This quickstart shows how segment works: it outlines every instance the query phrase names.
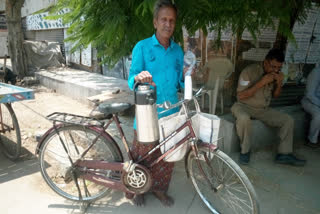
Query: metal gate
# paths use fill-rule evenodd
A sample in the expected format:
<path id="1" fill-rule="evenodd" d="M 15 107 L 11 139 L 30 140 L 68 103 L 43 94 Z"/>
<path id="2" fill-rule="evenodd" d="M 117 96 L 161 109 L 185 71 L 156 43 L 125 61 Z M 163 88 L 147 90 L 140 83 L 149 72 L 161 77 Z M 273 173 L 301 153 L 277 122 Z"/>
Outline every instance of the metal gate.
<path id="1" fill-rule="evenodd" d="M 37 30 L 27 31 L 25 32 L 25 36 L 27 40 L 44 41 L 44 40 L 49 41 L 59 42 L 62 54 L 65 58 L 65 54 L 64 37 L 64 33 L 63 29 L 52 29 L 48 30 Z"/>
<path id="2" fill-rule="evenodd" d="M 52 41 L 59 42 L 61 49 L 62 54 L 65 58 L 65 54 L 64 39 L 64 34 L 63 29 L 53 29 L 51 30 L 43 30 L 35 31 L 35 40 L 38 41 L 44 41 L 44 40 L 48 41 Z"/>

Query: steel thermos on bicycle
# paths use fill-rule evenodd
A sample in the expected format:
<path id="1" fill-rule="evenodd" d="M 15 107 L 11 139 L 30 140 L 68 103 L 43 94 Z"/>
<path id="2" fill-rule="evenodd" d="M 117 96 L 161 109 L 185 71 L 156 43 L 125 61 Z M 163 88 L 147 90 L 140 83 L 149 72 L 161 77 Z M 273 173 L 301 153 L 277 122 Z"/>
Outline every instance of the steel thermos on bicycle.
<path id="1" fill-rule="evenodd" d="M 138 142 L 145 144 L 150 144 L 158 142 L 160 137 L 159 136 L 158 119 L 156 101 L 157 98 L 156 93 L 156 86 L 154 89 L 149 86 L 151 85 L 143 84 L 136 84 L 134 87 L 134 93 L 135 111 L 137 134 L 137 138 Z"/>

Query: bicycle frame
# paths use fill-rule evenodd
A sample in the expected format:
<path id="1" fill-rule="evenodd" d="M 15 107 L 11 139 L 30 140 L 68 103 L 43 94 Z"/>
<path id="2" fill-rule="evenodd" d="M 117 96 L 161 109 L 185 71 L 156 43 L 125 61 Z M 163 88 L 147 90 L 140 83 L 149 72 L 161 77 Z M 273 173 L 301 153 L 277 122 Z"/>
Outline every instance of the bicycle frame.
<path id="1" fill-rule="evenodd" d="M 85 179 L 106 187 L 119 190 L 124 192 L 136 194 L 136 193 L 130 190 L 124 185 L 123 176 L 117 179 L 110 178 L 100 175 L 99 172 L 94 172 L 94 170 L 108 170 L 122 172 L 121 175 L 131 172 L 137 167 L 144 169 L 150 179 L 152 179 L 150 174 L 148 168 L 153 166 L 175 151 L 177 148 L 185 143 L 191 143 L 191 149 L 198 157 L 198 152 L 196 142 L 197 142 L 197 138 L 192 126 L 192 122 L 190 118 L 187 118 L 186 122 L 183 124 L 164 139 L 157 145 L 145 154 L 138 160 L 134 160 L 130 151 L 127 140 L 122 128 L 117 114 L 113 114 L 110 120 L 100 128 L 96 130 L 99 134 L 83 152 L 78 160 L 73 163 L 70 156 L 69 159 L 73 167 L 74 173 L 78 173 L 78 177 Z M 112 122 L 114 121 L 120 134 L 122 143 L 124 144 L 127 155 L 128 155 L 129 161 L 123 163 L 102 161 L 98 160 L 81 160 L 94 145 L 100 137 L 105 137 L 106 131 Z M 175 145 L 150 163 L 142 164 L 143 161 L 180 132 L 187 127 L 189 128 L 189 133 Z M 66 148 L 62 139 L 59 134 L 58 128 L 64 125 L 54 123 L 53 127 L 43 136 L 37 147 L 36 153 L 38 153 L 43 140 L 53 131 L 57 132 L 61 143 L 67 154 L 68 154 L 67 148 Z M 207 146 L 212 151 L 216 151 L 217 146 L 213 144 L 202 144 Z M 197 164 L 209 184 L 211 183 L 203 171 L 200 163 Z M 149 190 L 146 188 L 145 192 Z"/>
<path id="2" fill-rule="evenodd" d="M 113 162 L 113 163 L 102 161 L 83 160 L 79 160 L 74 163 L 75 166 L 83 167 L 82 173 L 85 173 L 79 176 L 85 179 L 96 183 L 113 189 L 117 189 L 121 191 L 130 193 L 134 193 L 127 188 L 123 183 L 122 176 L 120 181 L 114 179 L 99 175 L 98 175 L 90 170 L 102 169 L 105 170 L 120 171 L 124 173 L 128 172 L 138 166 L 145 169 L 148 172 L 147 168 L 151 167 L 158 163 L 173 152 L 180 146 L 185 143 L 191 140 L 191 148 L 195 153 L 198 157 L 198 152 L 196 144 L 196 136 L 191 123 L 191 119 L 189 119 L 175 131 L 168 136 L 156 146 L 148 152 L 140 159 L 135 161 L 132 157 L 127 141 L 121 126 L 117 115 L 115 113 L 111 120 L 105 125 L 103 129 L 106 130 L 110 124 L 114 121 L 116 124 L 119 132 L 121 136 L 122 141 L 125 146 L 127 154 L 128 154 L 129 162 L 121 163 Z M 163 154 L 150 163 L 143 165 L 141 163 L 163 145 L 175 136 L 186 127 L 188 127 L 190 131 L 188 135 L 187 135 L 171 148 Z M 209 149 L 213 151 L 218 148 L 212 144 L 207 145 Z M 90 146 L 82 153 L 85 154 L 89 150 L 96 141 L 95 139 Z M 200 164 L 197 165 L 200 167 L 202 173 L 205 175 L 201 168 Z"/>

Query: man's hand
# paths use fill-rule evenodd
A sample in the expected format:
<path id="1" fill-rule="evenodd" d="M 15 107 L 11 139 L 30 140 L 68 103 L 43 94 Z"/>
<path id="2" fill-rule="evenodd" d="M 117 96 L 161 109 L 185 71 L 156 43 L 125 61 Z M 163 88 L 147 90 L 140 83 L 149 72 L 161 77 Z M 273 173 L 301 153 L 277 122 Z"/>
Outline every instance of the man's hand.
<path id="1" fill-rule="evenodd" d="M 284 74 L 281 72 L 277 73 L 273 73 L 274 78 L 276 81 L 278 86 L 282 86 L 282 83 L 284 78 Z"/>
<path id="2" fill-rule="evenodd" d="M 284 78 L 284 76 L 282 72 L 278 72 L 280 73 L 272 73 L 276 82 L 276 86 L 273 92 L 273 97 L 275 97 L 275 98 L 280 96 L 282 86 L 282 82 Z"/>
<path id="3" fill-rule="evenodd" d="M 183 71 L 183 75 L 184 77 L 189 67 L 184 67 Z M 195 70 L 196 70 L 194 66 L 191 73 L 191 77 L 192 76 L 195 74 Z"/>
<path id="4" fill-rule="evenodd" d="M 249 88 L 246 89 L 237 93 L 237 96 L 239 100 L 243 100 L 247 99 L 251 97 L 255 94 L 257 90 L 274 81 L 275 79 L 274 75 L 273 73 L 269 73 L 265 75 L 258 81 L 258 82 Z"/>
<path id="5" fill-rule="evenodd" d="M 261 83 L 264 85 L 268 84 L 274 81 L 275 79 L 274 74 L 273 73 L 269 73 L 265 75 L 264 75 L 261 80 Z"/>
<path id="6" fill-rule="evenodd" d="M 155 86 L 155 84 L 152 79 L 152 75 L 147 71 L 143 71 L 139 73 L 135 78 L 135 82 L 148 83 L 153 86 Z"/>

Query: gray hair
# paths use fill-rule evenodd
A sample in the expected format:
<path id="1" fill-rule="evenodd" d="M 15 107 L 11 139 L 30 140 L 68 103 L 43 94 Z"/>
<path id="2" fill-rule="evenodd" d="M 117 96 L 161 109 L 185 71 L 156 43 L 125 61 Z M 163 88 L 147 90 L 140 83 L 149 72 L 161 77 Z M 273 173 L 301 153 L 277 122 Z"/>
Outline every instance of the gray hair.
<path id="1" fill-rule="evenodd" d="M 161 8 L 165 8 L 165 7 L 174 9 L 176 13 L 176 17 L 178 12 L 177 8 L 174 3 L 173 4 L 171 0 L 157 0 L 154 6 L 153 17 L 155 20 L 158 16 L 158 14 Z"/>

